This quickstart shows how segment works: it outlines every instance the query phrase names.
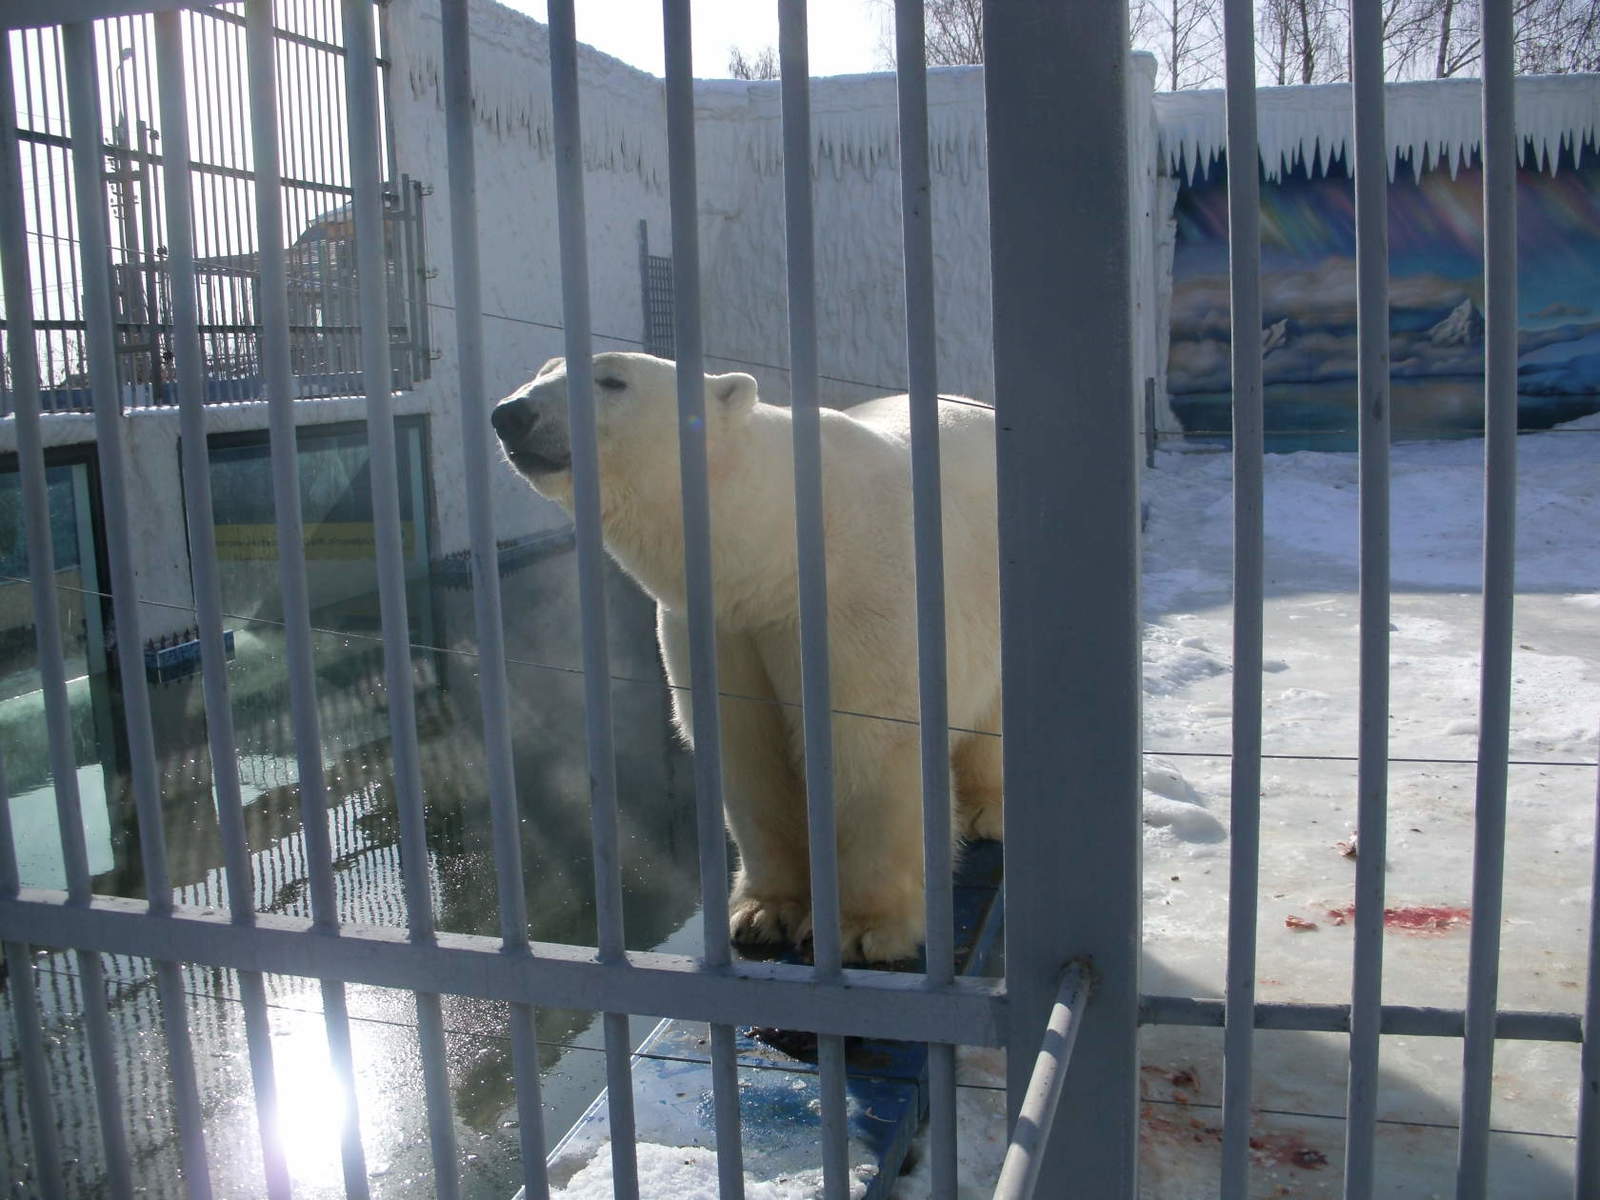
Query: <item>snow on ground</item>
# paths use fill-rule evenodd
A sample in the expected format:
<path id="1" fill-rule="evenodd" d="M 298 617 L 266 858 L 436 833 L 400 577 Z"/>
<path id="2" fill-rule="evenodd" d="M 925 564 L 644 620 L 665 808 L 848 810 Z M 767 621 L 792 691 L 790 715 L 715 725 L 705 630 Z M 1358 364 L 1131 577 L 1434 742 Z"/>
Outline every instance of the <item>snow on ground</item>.
<path id="1" fill-rule="evenodd" d="M 1357 462 L 1355 454 L 1300 452 L 1266 459 L 1266 600 L 1258 988 L 1262 1000 L 1348 1002 L 1353 932 L 1341 910 L 1353 901 L 1357 711 Z M 1600 719 L 1600 414 L 1548 433 L 1520 436 L 1514 678 L 1501 999 L 1504 1008 L 1575 1011 L 1582 1006 Z M 1395 445 L 1392 464 L 1391 747 L 1387 905 L 1410 910 L 1419 929 L 1392 928 L 1385 937 L 1385 1002 L 1459 1007 L 1464 1002 L 1469 926 L 1481 595 L 1482 440 Z M 1222 992 L 1225 947 L 1231 668 L 1231 461 L 1225 453 L 1164 452 L 1143 483 L 1151 514 L 1145 541 L 1145 992 L 1217 996 Z M 1336 1197 L 1342 1181 L 1345 1040 L 1336 1034 L 1258 1033 L 1253 1195 Z M 1155 1200 L 1215 1197 L 1220 1137 L 1220 1030 L 1148 1029 L 1144 1035 L 1143 1194 Z M 1569 1195 L 1578 1076 L 1576 1047 L 1501 1042 L 1496 1062 L 1490 1193 L 1533 1200 Z M 1451 1194 L 1460 1075 L 1458 1040 L 1386 1037 L 1382 1046 L 1378 1194 L 1412 1198 Z M 962 1059 L 962 1195 L 988 1195 L 1003 1149 L 1003 1063 L 995 1052 L 969 1052 Z M 925 1164 L 903 1178 L 897 1196 L 927 1193 Z"/>

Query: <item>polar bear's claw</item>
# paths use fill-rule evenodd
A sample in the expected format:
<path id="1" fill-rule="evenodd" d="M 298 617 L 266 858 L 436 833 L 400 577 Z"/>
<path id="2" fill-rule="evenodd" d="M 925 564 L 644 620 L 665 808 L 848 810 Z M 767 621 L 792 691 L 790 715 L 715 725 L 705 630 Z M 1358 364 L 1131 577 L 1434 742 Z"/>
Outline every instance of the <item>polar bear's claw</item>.
<path id="1" fill-rule="evenodd" d="M 810 925 L 805 905 L 801 901 L 773 898 L 746 897 L 730 905 L 729 921 L 730 937 L 733 943 L 741 945 L 770 945 L 785 942 L 797 936 L 802 924 Z"/>

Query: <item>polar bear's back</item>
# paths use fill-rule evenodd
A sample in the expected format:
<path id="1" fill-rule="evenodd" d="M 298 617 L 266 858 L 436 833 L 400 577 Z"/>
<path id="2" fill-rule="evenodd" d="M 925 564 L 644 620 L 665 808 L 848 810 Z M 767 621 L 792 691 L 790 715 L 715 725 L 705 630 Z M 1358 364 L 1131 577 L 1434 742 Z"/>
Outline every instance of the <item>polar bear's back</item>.
<path id="1" fill-rule="evenodd" d="M 992 541 L 995 510 L 995 432 L 993 408 L 968 400 L 941 396 L 939 406 L 941 473 L 947 518 L 953 503 L 972 519 L 989 522 L 988 536 Z M 910 434 L 909 398 L 903 395 L 875 399 L 844 410 L 850 418 L 906 446 L 909 454 Z"/>

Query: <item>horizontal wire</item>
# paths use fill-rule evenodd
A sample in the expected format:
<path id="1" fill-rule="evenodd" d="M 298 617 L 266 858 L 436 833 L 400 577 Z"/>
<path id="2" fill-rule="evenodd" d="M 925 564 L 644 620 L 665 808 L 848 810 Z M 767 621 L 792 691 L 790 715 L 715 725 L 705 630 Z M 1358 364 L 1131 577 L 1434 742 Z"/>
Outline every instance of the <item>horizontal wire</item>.
<path id="1" fill-rule="evenodd" d="M 916 728 L 921 726 L 919 719 L 833 707 L 830 715 L 883 722 Z M 1271 752 L 1261 754 L 1263 760 L 1306 761 L 1354 763 L 1359 760 L 1353 755 Z M 1145 749 L 1140 752 L 1146 757 L 1170 757 L 1232 759 L 1232 752 L 1185 749 Z M 1585 760 L 1507 759 L 1510 766 L 1596 769 L 1600 762 Z M 1477 766 L 1476 758 L 1400 756 L 1387 759 L 1392 763 L 1415 765 Z M 504 660 L 510 665 L 579 677 L 585 673 L 580 666 L 568 666 L 509 656 Z M 800 710 L 800 702 L 718 689 L 719 698 Z M 407 642 L 410 649 L 476 660 L 482 656 L 475 650 L 433 644 Z M 379 645 L 381 636 L 312 625 L 311 633 Z M 235 613 L 223 613 L 225 619 L 268 628 L 284 629 L 284 621 Z M 609 682 L 651 686 L 662 684 L 660 677 L 640 677 L 611 672 Z M 109 600 L 110 594 L 57 581 L 57 591 Z M 1002 739 L 1003 733 L 958 725 L 948 725 L 949 732 Z M 195 609 L 177 603 L 140 599 L 143 606 L 194 614 Z M 0 574 L 0 582 L 27 583 L 27 577 Z M 668 691 L 691 692 L 691 687 L 666 683 Z"/>

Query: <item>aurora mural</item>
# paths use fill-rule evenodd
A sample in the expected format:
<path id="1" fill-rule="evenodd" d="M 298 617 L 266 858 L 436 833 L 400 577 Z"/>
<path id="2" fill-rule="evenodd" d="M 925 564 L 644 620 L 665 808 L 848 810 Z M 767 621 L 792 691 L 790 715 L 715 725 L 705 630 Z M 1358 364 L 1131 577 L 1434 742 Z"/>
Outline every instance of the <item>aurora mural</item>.
<path id="1" fill-rule="evenodd" d="M 1331 448 L 1354 432 L 1356 355 L 1353 183 L 1342 155 L 1320 164 L 1314 156 L 1309 168 L 1303 157 L 1262 186 L 1262 250 L 1266 423 L 1277 449 L 1301 445 Z M 1389 189 L 1393 429 L 1396 437 L 1433 437 L 1481 429 L 1483 364 L 1481 172 L 1475 157 L 1453 173 L 1444 165 L 1418 171 L 1402 158 Z M 1518 187 L 1519 367 L 1520 425 L 1538 429 L 1600 409 L 1600 151 L 1588 140 L 1562 146 L 1541 171 L 1537 152 L 1525 156 Z M 1226 166 L 1219 161 L 1203 174 L 1185 176 L 1177 196 L 1168 388 L 1174 414 L 1188 432 L 1226 431 L 1230 426 Z"/>

